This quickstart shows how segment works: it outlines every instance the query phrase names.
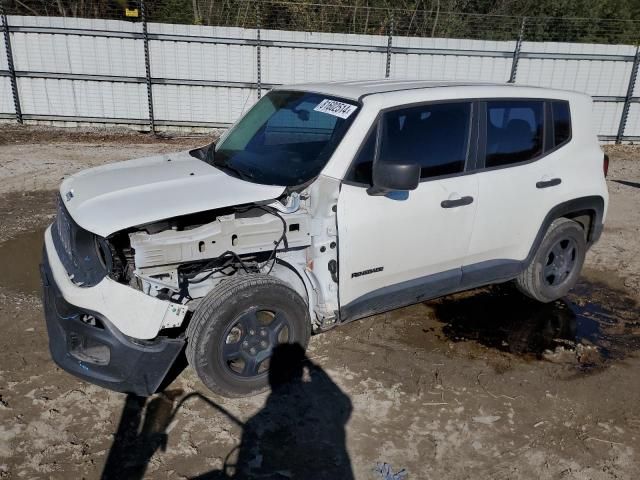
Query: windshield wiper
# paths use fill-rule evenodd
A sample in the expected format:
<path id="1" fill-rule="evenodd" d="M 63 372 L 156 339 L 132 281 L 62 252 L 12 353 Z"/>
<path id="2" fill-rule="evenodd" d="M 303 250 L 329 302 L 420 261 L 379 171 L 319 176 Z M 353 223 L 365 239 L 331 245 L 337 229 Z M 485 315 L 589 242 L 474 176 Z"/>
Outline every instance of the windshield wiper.
<path id="1" fill-rule="evenodd" d="M 215 167 L 219 168 L 224 171 L 230 172 L 236 177 L 241 179 L 250 181 L 254 179 L 254 176 L 246 172 L 244 172 L 236 168 L 231 166 L 227 163 L 223 162 L 219 162 L 217 163 L 212 163 Z"/>
<path id="2" fill-rule="evenodd" d="M 254 178 L 254 176 L 248 173 L 231 166 L 226 162 L 223 161 L 215 162 L 215 151 L 216 143 L 212 141 L 212 143 L 204 147 L 191 151 L 190 154 L 210 165 L 230 173 L 235 177 L 245 180 L 250 180 Z"/>

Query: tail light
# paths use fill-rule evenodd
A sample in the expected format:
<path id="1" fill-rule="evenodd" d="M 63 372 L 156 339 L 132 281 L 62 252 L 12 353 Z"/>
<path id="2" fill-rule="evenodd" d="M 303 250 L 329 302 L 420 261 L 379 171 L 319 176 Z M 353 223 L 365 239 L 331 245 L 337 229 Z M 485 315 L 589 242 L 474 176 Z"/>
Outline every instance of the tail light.
<path id="1" fill-rule="evenodd" d="M 604 154 L 603 163 L 603 172 L 605 177 L 607 177 L 609 168 L 609 156 L 606 154 Z"/>

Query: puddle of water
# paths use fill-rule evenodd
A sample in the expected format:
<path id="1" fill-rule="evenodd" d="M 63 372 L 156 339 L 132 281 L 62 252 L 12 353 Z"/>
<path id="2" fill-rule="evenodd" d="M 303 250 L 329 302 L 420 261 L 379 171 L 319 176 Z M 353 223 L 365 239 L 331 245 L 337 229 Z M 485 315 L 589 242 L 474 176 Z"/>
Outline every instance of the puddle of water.
<path id="1" fill-rule="evenodd" d="M 2 265 L 2 275 L 0 275 L 0 286 L 23 294 L 40 295 L 41 289 L 39 266 L 41 260 L 45 228 L 40 228 L 34 231 L 24 232 L 0 244 L 0 265 Z"/>
<path id="2" fill-rule="evenodd" d="M 581 281 L 575 289 L 564 299 L 548 304 L 544 304 L 528 299 L 514 289 L 506 286 L 496 286 L 441 299 L 429 303 L 439 320 L 445 324 L 442 330 L 447 339 L 455 342 L 472 340 L 491 348 L 520 355 L 533 356 L 559 362 L 569 361 L 576 362 L 583 367 L 595 366 L 611 359 L 621 359 L 629 353 L 640 349 L 639 306 L 622 292 L 616 291 L 603 284 Z"/>

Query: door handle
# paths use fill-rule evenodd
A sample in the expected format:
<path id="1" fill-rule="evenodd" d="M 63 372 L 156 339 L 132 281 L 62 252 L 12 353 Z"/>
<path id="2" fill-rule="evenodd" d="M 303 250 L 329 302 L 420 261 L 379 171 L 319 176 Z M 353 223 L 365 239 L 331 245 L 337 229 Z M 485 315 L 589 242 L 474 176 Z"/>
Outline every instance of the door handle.
<path id="1" fill-rule="evenodd" d="M 441 208 L 453 208 L 461 206 L 470 205 L 473 201 L 473 197 L 469 196 L 465 196 L 458 199 L 446 200 L 441 201 Z"/>
<path id="2" fill-rule="evenodd" d="M 554 179 L 538 181 L 535 186 L 539 189 L 551 187 L 561 184 L 561 178 L 552 178 Z"/>

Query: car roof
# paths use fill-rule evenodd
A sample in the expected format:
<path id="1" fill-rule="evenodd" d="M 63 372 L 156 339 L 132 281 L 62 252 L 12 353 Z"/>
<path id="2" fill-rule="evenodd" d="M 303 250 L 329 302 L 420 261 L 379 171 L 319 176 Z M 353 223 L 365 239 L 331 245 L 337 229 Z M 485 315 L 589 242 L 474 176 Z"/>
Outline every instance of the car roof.
<path id="1" fill-rule="evenodd" d="M 505 83 L 449 81 L 405 80 L 379 79 L 375 80 L 342 81 L 309 83 L 277 86 L 273 89 L 278 90 L 309 91 L 354 100 L 360 100 L 366 96 L 394 92 L 398 92 L 410 90 L 436 89 L 455 87 L 498 87 L 506 89 L 520 90 L 525 91 L 533 88 L 555 93 L 562 97 L 568 94 L 574 94 L 578 92 L 512 84 L 513 83 Z"/>

